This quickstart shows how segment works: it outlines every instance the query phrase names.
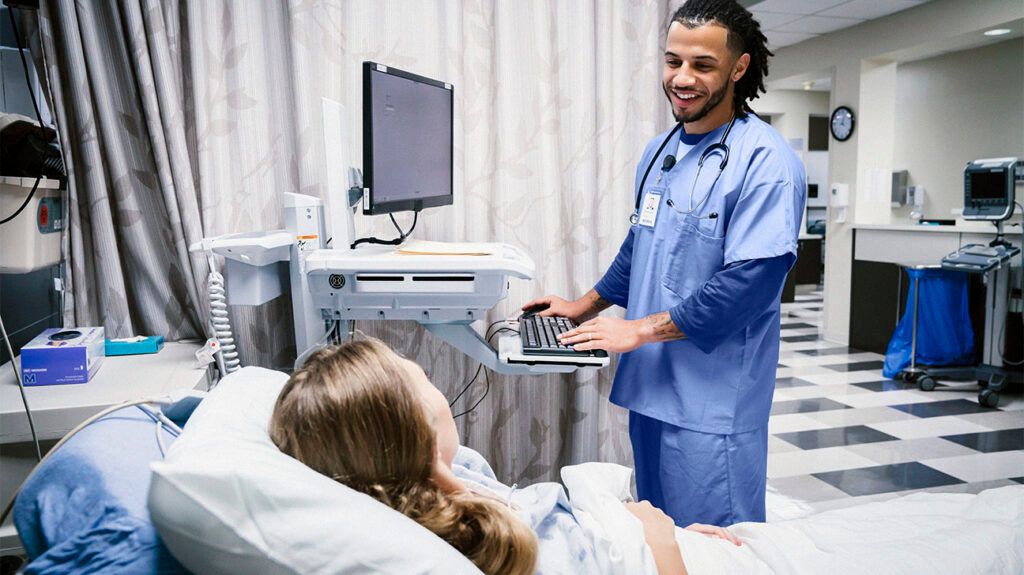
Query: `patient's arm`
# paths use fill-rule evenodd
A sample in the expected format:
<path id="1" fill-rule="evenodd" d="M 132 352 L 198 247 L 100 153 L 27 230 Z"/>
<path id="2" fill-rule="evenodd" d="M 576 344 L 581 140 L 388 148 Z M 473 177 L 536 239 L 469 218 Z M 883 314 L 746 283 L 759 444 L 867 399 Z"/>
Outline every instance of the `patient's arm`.
<path id="1" fill-rule="evenodd" d="M 741 540 L 725 528 L 711 525 L 694 523 L 685 528 L 686 530 L 700 533 L 709 537 L 727 540 L 737 546 L 742 546 Z"/>
<path id="2" fill-rule="evenodd" d="M 625 503 L 627 509 L 637 517 L 643 524 L 645 539 L 653 554 L 658 575 L 686 575 L 687 573 L 675 536 L 676 526 L 670 517 L 646 500 L 638 503 L 631 502 Z"/>

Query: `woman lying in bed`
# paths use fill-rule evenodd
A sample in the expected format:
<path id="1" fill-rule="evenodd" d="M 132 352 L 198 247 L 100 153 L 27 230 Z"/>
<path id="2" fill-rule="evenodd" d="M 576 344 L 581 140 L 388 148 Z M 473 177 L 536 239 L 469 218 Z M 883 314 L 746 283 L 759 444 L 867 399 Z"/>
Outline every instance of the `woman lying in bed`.
<path id="1" fill-rule="evenodd" d="M 276 403 L 270 427 L 271 438 L 282 451 L 315 470 L 396 509 L 438 535 L 489 574 L 533 574 L 537 559 L 537 538 L 528 525 L 513 512 L 507 501 L 481 488 L 470 490 L 452 471 L 451 464 L 459 445 L 456 428 L 446 399 L 429 381 L 419 366 L 398 356 L 377 340 L 352 342 L 318 351 L 289 379 Z M 624 504 L 643 524 L 643 533 L 660 575 L 686 573 L 671 519 L 647 502 Z M 726 529 L 696 524 L 686 529 L 740 544 Z"/>

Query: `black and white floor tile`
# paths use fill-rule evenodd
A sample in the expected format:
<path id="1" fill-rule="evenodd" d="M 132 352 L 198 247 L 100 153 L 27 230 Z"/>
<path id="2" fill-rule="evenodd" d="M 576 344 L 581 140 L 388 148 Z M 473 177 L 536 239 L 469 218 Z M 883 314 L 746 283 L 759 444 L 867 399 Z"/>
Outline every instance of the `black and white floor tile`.
<path id="1" fill-rule="evenodd" d="M 797 517 L 824 510 L 895 497 L 919 491 L 978 492 L 990 488 L 1024 482 L 1024 397 L 1003 393 L 997 409 L 979 406 L 976 383 L 942 385 L 934 392 L 922 392 L 914 385 L 886 379 L 882 374 L 883 356 L 824 341 L 820 335 L 822 298 L 820 290 L 799 290 L 795 303 L 783 304 L 781 349 L 769 433 L 768 488 L 768 521 Z"/>

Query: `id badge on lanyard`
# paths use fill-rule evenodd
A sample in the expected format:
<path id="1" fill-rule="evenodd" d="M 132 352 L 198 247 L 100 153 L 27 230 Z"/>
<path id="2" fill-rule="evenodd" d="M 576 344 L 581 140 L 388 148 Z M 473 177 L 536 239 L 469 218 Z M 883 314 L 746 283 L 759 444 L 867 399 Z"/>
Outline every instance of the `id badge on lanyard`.
<path id="1" fill-rule="evenodd" d="M 641 206 L 638 224 L 641 226 L 653 228 L 655 224 L 661 203 L 661 200 L 664 195 L 665 190 L 665 186 L 661 185 L 657 185 L 648 189 L 644 196 Z"/>

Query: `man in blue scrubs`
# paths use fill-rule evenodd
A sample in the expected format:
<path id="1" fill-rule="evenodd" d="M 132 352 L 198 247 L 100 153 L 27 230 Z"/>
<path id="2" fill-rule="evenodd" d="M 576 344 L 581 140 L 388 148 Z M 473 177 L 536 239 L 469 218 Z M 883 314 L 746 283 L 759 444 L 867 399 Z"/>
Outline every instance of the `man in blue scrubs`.
<path id="1" fill-rule="evenodd" d="M 663 86 L 678 126 L 650 141 L 636 170 L 636 209 L 629 232 L 609 269 L 592 290 L 574 302 L 548 295 L 524 306 L 548 305 L 543 315 L 565 316 L 584 322 L 562 340 L 580 349 L 603 349 L 621 353 L 610 400 L 630 411 L 629 429 L 634 453 L 638 495 L 664 510 L 680 527 L 695 522 L 724 526 L 743 521 L 764 521 L 768 424 L 779 350 L 781 289 L 796 257 L 798 231 L 804 207 L 805 175 L 801 162 L 777 132 L 751 112 L 746 103 L 763 92 L 769 52 L 757 21 L 733 0 L 688 0 L 674 15 L 668 31 L 664 61 Z M 612 305 L 626 307 L 626 319 L 593 316 Z"/>

